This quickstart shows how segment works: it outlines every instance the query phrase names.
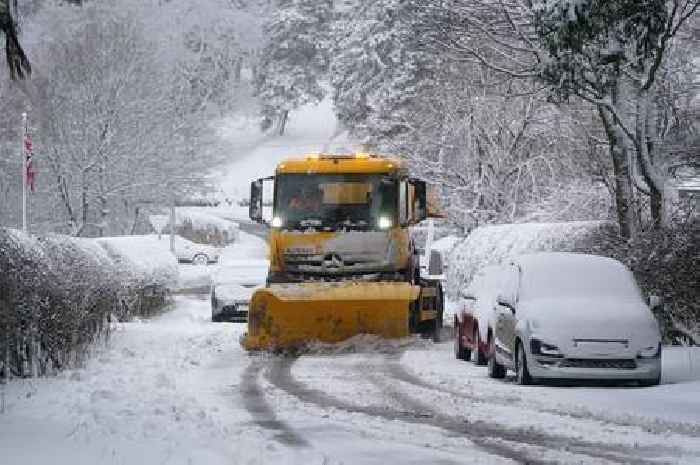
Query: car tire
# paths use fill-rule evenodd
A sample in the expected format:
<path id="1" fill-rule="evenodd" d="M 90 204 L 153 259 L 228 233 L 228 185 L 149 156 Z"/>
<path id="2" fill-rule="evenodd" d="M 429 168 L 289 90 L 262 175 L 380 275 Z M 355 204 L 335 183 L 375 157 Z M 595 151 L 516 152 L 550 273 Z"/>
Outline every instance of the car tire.
<path id="1" fill-rule="evenodd" d="M 501 379 L 505 378 L 506 370 L 504 366 L 500 364 L 496 361 L 495 348 L 495 344 L 493 340 L 493 337 L 489 337 L 489 352 L 487 365 L 488 369 L 488 377 L 495 379 Z"/>
<path id="2" fill-rule="evenodd" d="M 516 370 L 516 380 L 517 384 L 522 385 L 529 385 L 533 384 L 533 380 L 529 372 L 527 365 L 527 357 L 523 345 L 518 341 L 516 345 L 516 352 L 515 356 L 516 360 L 515 366 Z"/>
<path id="3" fill-rule="evenodd" d="M 487 364 L 487 357 L 480 348 L 480 335 L 479 330 L 477 326 L 475 326 L 473 339 L 474 343 L 474 348 L 471 354 L 471 360 L 475 365 L 479 366 L 483 366 Z"/>
<path id="4" fill-rule="evenodd" d="M 198 254 L 193 257 L 192 262 L 193 265 L 204 266 L 208 264 L 209 260 L 207 255 L 203 254 Z"/>
<path id="5" fill-rule="evenodd" d="M 462 346 L 461 339 L 461 328 L 458 322 L 455 318 L 455 337 L 454 344 L 455 358 L 459 360 L 468 360 L 471 355 L 470 351 Z"/>

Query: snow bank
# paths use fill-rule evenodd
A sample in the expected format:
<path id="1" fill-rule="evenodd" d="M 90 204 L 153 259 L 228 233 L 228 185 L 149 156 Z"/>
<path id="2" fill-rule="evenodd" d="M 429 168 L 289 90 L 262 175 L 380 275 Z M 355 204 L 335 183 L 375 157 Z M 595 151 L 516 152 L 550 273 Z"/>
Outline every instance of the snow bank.
<path id="1" fill-rule="evenodd" d="M 447 279 L 447 289 L 451 298 L 455 298 L 460 290 L 466 288 L 478 270 L 485 266 L 499 264 L 507 259 L 518 255 L 536 252 L 555 251 L 579 251 L 598 234 L 609 234 L 615 227 L 609 223 L 605 222 L 592 221 L 590 222 L 543 223 L 510 224 L 485 226 L 476 229 L 452 250 Z"/>
<path id="2" fill-rule="evenodd" d="M 112 259 L 130 272 L 135 279 L 145 284 L 161 286 L 171 288 L 177 284 L 178 278 L 178 269 L 176 257 L 169 251 L 169 240 L 160 240 L 154 235 L 146 236 L 127 236 L 103 238 L 92 240 L 106 250 Z"/>

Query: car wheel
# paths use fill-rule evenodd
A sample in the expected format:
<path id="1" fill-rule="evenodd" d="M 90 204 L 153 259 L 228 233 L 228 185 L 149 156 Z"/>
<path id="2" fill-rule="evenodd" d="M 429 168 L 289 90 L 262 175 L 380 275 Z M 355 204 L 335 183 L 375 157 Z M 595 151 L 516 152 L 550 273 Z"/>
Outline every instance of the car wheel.
<path id="1" fill-rule="evenodd" d="M 193 257 L 192 263 L 195 265 L 203 266 L 208 264 L 208 256 L 204 254 L 198 254 Z"/>
<path id="2" fill-rule="evenodd" d="M 462 346 L 461 335 L 461 328 L 455 318 L 455 331 L 456 331 L 454 343 L 454 347 L 455 355 L 456 359 L 461 360 L 468 360 L 470 357 L 470 351 Z"/>
<path id="3" fill-rule="evenodd" d="M 516 380 L 519 385 L 529 385 L 533 384 L 533 380 L 530 375 L 527 365 L 527 360 L 525 350 L 522 344 L 519 341 L 516 346 Z"/>
<path id="4" fill-rule="evenodd" d="M 474 348 L 471 355 L 471 361 L 475 364 L 479 366 L 483 366 L 487 364 L 487 357 L 480 348 L 481 345 L 480 340 L 480 336 L 479 332 L 478 327 L 475 326 L 473 338 L 474 344 Z"/>
<path id="5" fill-rule="evenodd" d="M 490 335 L 489 340 L 489 347 L 488 364 L 487 362 L 488 370 L 488 377 L 496 379 L 502 379 L 505 377 L 506 373 L 505 367 L 496 361 L 495 348 L 495 344 L 493 339 Z"/>

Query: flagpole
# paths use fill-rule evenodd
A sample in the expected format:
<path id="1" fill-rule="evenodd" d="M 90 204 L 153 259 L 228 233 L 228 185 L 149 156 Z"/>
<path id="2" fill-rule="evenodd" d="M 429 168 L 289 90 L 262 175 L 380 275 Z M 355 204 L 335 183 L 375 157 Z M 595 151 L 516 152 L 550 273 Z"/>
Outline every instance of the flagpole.
<path id="1" fill-rule="evenodd" d="M 27 174 L 25 142 L 28 120 L 26 111 L 22 115 L 22 127 L 21 150 L 22 164 L 21 162 L 22 170 L 22 229 L 26 234 L 27 230 Z"/>

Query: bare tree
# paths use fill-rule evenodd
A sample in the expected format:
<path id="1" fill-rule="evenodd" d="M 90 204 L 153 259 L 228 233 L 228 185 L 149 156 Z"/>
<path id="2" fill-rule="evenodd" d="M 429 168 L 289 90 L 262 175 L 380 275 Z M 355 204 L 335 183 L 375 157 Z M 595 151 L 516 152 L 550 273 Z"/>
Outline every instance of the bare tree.
<path id="1" fill-rule="evenodd" d="M 640 221 L 634 198 L 640 193 L 651 196 L 654 204 L 658 206 L 665 179 L 661 161 L 655 152 L 667 130 L 664 126 L 664 99 L 658 99 L 664 76 L 670 74 L 668 58 L 683 27 L 696 12 L 700 2 L 687 0 L 657 1 L 651 4 L 628 1 L 604 1 L 574 2 L 566 0 L 545 3 L 514 0 L 500 0 L 496 2 L 481 0 L 459 1 L 449 0 L 445 2 L 421 2 L 426 9 L 450 11 L 447 15 L 437 16 L 435 27 L 440 31 L 431 40 L 456 59 L 476 62 L 507 78 L 537 80 L 544 84 L 553 97 L 565 102 L 572 95 L 594 105 L 606 130 L 614 172 L 616 205 L 622 234 L 628 238 L 640 230 Z M 658 217 L 657 207 L 651 210 Z"/>
<path id="2" fill-rule="evenodd" d="M 32 67 L 19 41 L 17 24 L 13 13 L 17 11 L 17 0 L 0 0 L 0 29 L 5 37 L 5 55 L 11 78 L 14 79 L 23 79 L 31 75 Z"/>

